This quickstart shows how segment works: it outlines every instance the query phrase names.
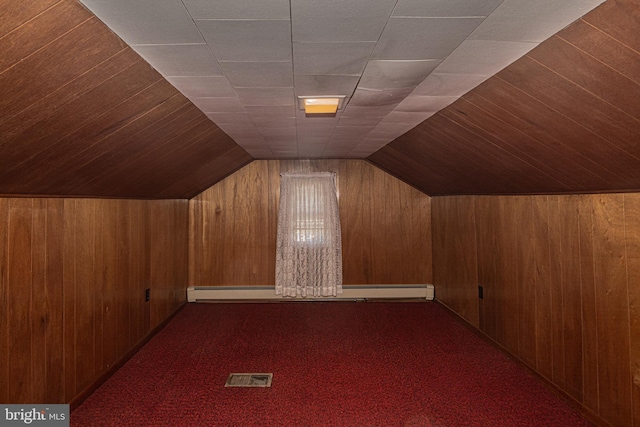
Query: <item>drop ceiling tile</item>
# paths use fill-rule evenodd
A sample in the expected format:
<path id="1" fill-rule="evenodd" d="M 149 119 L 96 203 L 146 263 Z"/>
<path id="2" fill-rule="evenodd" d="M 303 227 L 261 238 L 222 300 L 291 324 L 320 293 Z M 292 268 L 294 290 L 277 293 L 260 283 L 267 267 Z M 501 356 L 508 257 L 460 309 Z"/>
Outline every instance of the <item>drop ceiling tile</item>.
<path id="1" fill-rule="evenodd" d="M 387 116 L 382 123 L 391 123 L 405 125 L 410 126 L 411 129 L 424 121 L 434 114 L 436 112 L 430 112 L 426 113 L 422 112 L 408 112 L 394 111 Z"/>
<path id="2" fill-rule="evenodd" d="M 317 140 L 323 140 L 328 139 L 331 135 L 335 127 L 329 127 L 327 128 L 298 128 L 296 133 L 299 140 L 310 140 L 308 139 Z"/>
<path id="3" fill-rule="evenodd" d="M 409 113 L 415 113 L 436 112 L 446 107 L 460 98 L 454 96 L 450 97 L 446 96 L 417 96 L 412 94 L 400 102 L 392 114 L 400 112 Z"/>
<path id="4" fill-rule="evenodd" d="M 334 130 L 332 136 L 356 136 L 361 137 L 365 135 L 369 132 L 376 127 L 376 125 L 356 126 L 347 126 L 337 125 Z"/>
<path id="5" fill-rule="evenodd" d="M 431 74 L 420 84 L 413 90 L 412 95 L 431 96 L 461 96 L 463 95 L 484 81 L 489 77 L 481 75 L 451 74 L 437 73 L 437 68 L 435 72 Z"/>
<path id="6" fill-rule="evenodd" d="M 536 1 L 520 0 L 506 0 L 470 35 L 472 39 L 491 40 L 541 42 L 545 40 L 585 14 L 603 2 L 603 0 L 540 0 Z"/>
<path id="7" fill-rule="evenodd" d="M 342 117 L 345 118 L 349 117 L 354 118 L 368 117 L 373 118 L 381 118 L 385 116 L 395 108 L 395 104 L 388 106 L 358 106 L 350 103 L 345 109 Z"/>
<path id="8" fill-rule="evenodd" d="M 262 0 L 258 2 L 244 2 L 236 0 L 182 0 L 190 15 L 195 19 L 289 19 L 290 15 L 289 0 Z"/>
<path id="9" fill-rule="evenodd" d="M 384 90 L 411 87 L 415 87 L 427 77 L 439 64 L 441 60 L 414 60 L 410 61 L 390 60 L 372 60 L 368 62 L 358 86 L 360 88 L 375 89 Z"/>
<path id="10" fill-rule="evenodd" d="M 376 151 L 381 148 L 388 144 L 390 140 L 386 138 L 377 138 L 365 137 L 353 151 L 371 152 Z"/>
<path id="11" fill-rule="evenodd" d="M 241 102 L 246 106 L 285 106 L 294 105 L 293 88 L 236 88 L 235 90 Z"/>
<path id="12" fill-rule="evenodd" d="M 265 141 L 270 141 L 287 140 L 291 139 L 295 140 L 296 134 L 296 129 L 291 127 L 265 127 L 263 126 L 258 128 L 261 134 L 265 137 Z"/>
<path id="13" fill-rule="evenodd" d="M 415 125 L 406 123 L 400 123 L 389 121 L 383 121 L 373 130 L 378 133 L 385 133 L 389 135 L 395 135 L 394 138 L 403 134 L 415 127 Z"/>
<path id="14" fill-rule="evenodd" d="M 348 158 L 349 152 L 349 148 L 345 149 L 339 146 L 337 146 L 331 147 L 327 146 L 323 154 L 323 158 L 336 158 L 343 159 Z"/>
<path id="15" fill-rule="evenodd" d="M 341 43 L 294 43 L 293 47 L 294 67 L 294 73 L 297 75 L 346 75 L 359 76 L 361 75 L 372 52 L 375 46 L 375 42 L 345 42 Z"/>
<path id="16" fill-rule="evenodd" d="M 359 80 L 359 76 L 325 75 L 297 75 L 294 77 L 295 83 L 295 90 L 296 96 L 312 96 L 335 95 L 343 95 L 349 98 L 354 91 Z"/>
<path id="17" fill-rule="evenodd" d="M 235 97 L 193 97 L 189 100 L 205 113 L 222 112 L 238 112 L 242 113 L 246 112 L 245 108 L 240 102 L 238 98 L 234 96 Z"/>
<path id="18" fill-rule="evenodd" d="M 437 67 L 436 71 L 439 73 L 452 74 L 456 73 L 461 74 L 467 74 L 491 76 L 503 69 L 523 56 L 538 45 L 536 43 L 524 42 L 497 41 L 477 40 L 466 40 L 460 44 L 458 48 Z"/>
<path id="19" fill-rule="evenodd" d="M 136 1 L 124 0 L 82 0 L 83 4 L 97 16 L 129 45 L 152 44 L 202 43 L 203 39 L 181 2 L 173 0 L 140 0 Z"/>
<path id="20" fill-rule="evenodd" d="M 193 97 L 199 98 L 206 97 L 232 97 L 236 95 L 225 76 L 191 76 L 189 77 L 172 77 L 166 78 L 170 83 L 186 96 L 190 98 Z"/>
<path id="21" fill-rule="evenodd" d="M 389 123 L 381 123 L 367 135 L 368 138 L 385 139 L 392 140 L 400 136 L 408 131 L 414 127 L 403 124 Z"/>
<path id="22" fill-rule="evenodd" d="M 275 154 L 273 155 L 280 155 L 277 153 L 287 153 L 287 155 L 297 155 L 298 151 L 298 147 L 297 143 L 279 143 L 275 142 L 275 143 L 269 145 L 270 150 Z"/>
<path id="23" fill-rule="evenodd" d="M 326 145 L 330 139 L 330 135 L 318 137 L 306 137 L 302 136 L 302 137 L 298 134 L 297 140 L 300 146 L 304 145 L 308 146 L 317 145 Z"/>
<path id="24" fill-rule="evenodd" d="M 323 1 L 307 0 L 291 0 L 292 33 L 294 42 L 322 42 L 345 41 L 377 41 L 395 5 L 396 0 L 378 0 L 373 2 L 369 0 L 327 0 Z"/>
<path id="25" fill-rule="evenodd" d="M 335 124 L 326 124 L 322 125 L 297 125 L 297 133 L 298 137 L 303 138 L 314 137 L 312 138 L 320 137 L 324 137 L 331 134 L 335 128 Z"/>
<path id="26" fill-rule="evenodd" d="M 279 159 L 294 159 L 298 158 L 298 154 L 297 149 L 276 149 L 272 148 L 270 149 L 274 156 Z"/>
<path id="27" fill-rule="evenodd" d="M 250 115 L 253 121 L 259 128 L 266 127 L 284 127 L 295 128 L 296 124 L 296 119 L 291 117 L 266 116 L 262 116 Z"/>
<path id="28" fill-rule="evenodd" d="M 281 106 L 257 106 L 247 105 L 245 108 L 248 113 L 253 116 L 268 116 L 291 117 L 295 117 L 295 107 L 292 103 L 291 105 Z"/>
<path id="29" fill-rule="evenodd" d="M 335 154 L 340 153 L 344 156 L 360 144 L 360 140 L 345 140 L 337 139 L 329 142 L 326 147 L 325 152 L 329 151 Z"/>
<path id="30" fill-rule="evenodd" d="M 218 61 L 266 61 L 270 62 L 277 61 L 291 61 L 291 46 L 290 21 L 286 20 L 195 20 L 197 25 Z"/>
<path id="31" fill-rule="evenodd" d="M 410 94 L 413 88 L 407 88 L 391 90 L 375 90 L 361 89 L 357 89 L 352 98 L 349 105 L 360 106 L 395 106 L 403 99 Z"/>
<path id="32" fill-rule="evenodd" d="M 219 125 L 222 124 L 235 124 L 233 123 L 242 124 L 254 124 L 250 116 L 246 113 L 207 113 L 206 115 L 215 123 Z"/>
<path id="33" fill-rule="evenodd" d="M 404 60 L 417 59 L 441 59 L 449 55 L 485 18 L 397 18 L 390 19 L 373 53 L 373 59 L 397 59 Z"/>
<path id="34" fill-rule="evenodd" d="M 298 153 L 301 158 L 313 158 L 322 157 L 326 148 L 326 144 L 317 145 L 300 144 L 298 147 Z"/>
<path id="35" fill-rule="evenodd" d="M 293 87 L 293 75 L 292 64 L 289 60 L 288 62 L 221 62 L 220 65 L 228 79 L 233 87 Z"/>
<path id="36" fill-rule="evenodd" d="M 427 1 L 421 0 L 399 0 L 393 12 L 392 16 L 435 17 L 453 17 L 486 16 L 493 12 L 504 0 L 486 0 L 480 1 L 458 0 L 431 0 Z"/>
<path id="37" fill-rule="evenodd" d="M 339 126 L 369 126 L 373 125 L 374 126 L 380 121 L 380 117 L 360 116 L 356 117 L 352 116 L 347 116 L 343 115 L 339 121 Z"/>
<path id="38" fill-rule="evenodd" d="M 199 44 L 161 45 L 139 45 L 132 48 L 165 77 L 176 76 L 221 76 L 224 74 L 205 43 Z"/>

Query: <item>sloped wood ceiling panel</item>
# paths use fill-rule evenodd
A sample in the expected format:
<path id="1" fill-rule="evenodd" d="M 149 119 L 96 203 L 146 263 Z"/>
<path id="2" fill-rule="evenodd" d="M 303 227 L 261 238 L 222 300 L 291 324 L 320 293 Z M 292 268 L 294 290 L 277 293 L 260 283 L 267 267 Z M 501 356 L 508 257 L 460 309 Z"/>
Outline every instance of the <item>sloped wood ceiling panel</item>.
<path id="1" fill-rule="evenodd" d="M 0 0 L 0 95 L 0 194 L 125 197 L 140 198 L 190 198 L 251 161 L 251 157 L 95 17 L 75 0 L 56 1 L 40 0 L 23 3 L 9 0 Z"/>
<path id="2" fill-rule="evenodd" d="M 640 5 L 634 0 L 609 1 L 545 42 L 518 61 L 482 84 L 455 103 L 369 157 L 369 161 L 431 195 L 607 192 L 640 190 Z"/>

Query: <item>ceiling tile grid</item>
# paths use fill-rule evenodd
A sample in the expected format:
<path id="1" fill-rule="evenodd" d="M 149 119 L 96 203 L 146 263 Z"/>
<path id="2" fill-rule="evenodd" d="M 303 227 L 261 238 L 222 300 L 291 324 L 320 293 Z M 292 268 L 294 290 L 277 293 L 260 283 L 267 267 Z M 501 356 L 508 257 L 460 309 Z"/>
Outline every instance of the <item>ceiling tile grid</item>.
<path id="1" fill-rule="evenodd" d="M 538 44 L 600 4 L 603 0 L 492 0 L 471 2 L 464 0 L 331 0 L 320 2 L 309 0 L 268 0 L 257 2 L 238 0 L 81 0 L 83 4 L 116 33 L 254 158 L 306 158 L 325 157 L 364 158 L 422 122 L 534 48 Z M 334 118 L 307 117 L 298 108 L 297 96 L 331 96 L 345 96 L 344 105 Z"/>

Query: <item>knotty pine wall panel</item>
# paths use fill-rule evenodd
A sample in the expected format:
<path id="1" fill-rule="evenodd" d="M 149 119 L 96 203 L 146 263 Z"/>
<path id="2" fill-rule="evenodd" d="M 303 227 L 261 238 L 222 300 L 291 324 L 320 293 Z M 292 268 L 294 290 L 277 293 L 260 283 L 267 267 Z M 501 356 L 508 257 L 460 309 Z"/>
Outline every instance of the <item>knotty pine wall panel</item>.
<path id="1" fill-rule="evenodd" d="M 12 403 L 68 403 L 89 387 L 147 335 L 151 329 L 172 314 L 185 300 L 188 241 L 188 204 L 185 200 L 149 201 L 129 200 L 0 198 L 0 343 L 0 401 Z M 145 303 L 145 288 L 151 288 L 151 302 Z"/>
<path id="2" fill-rule="evenodd" d="M 255 161 L 207 190 L 190 201 L 190 285 L 211 286 L 238 286 L 247 285 L 274 286 L 277 215 L 279 199 L 280 173 L 298 171 L 333 171 L 337 173 L 343 248 L 343 283 L 348 284 L 394 284 L 431 283 L 431 246 L 430 201 L 429 197 L 364 161 L 358 160 L 282 160 L 278 161 Z"/>
<path id="3" fill-rule="evenodd" d="M 439 299 L 475 326 L 474 318 L 469 319 L 467 306 L 477 305 L 479 329 L 556 386 L 599 419 L 616 426 L 640 426 L 640 358 L 638 301 L 640 297 L 640 193 L 554 196 L 469 196 L 433 198 L 434 256 L 434 281 Z M 472 290 L 474 273 L 484 288 L 484 298 L 480 301 Z M 459 292 L 461 277 L 467 277 L 469 292 Z M 469 238 L 469 228 L 474 226 L 475 240 Z"/>

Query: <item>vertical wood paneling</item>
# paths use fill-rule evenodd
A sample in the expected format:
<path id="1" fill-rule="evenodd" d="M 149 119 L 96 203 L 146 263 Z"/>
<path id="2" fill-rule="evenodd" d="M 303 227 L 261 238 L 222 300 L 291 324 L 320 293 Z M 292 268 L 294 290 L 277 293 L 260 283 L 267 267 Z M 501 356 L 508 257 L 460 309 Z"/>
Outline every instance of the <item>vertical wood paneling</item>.
<path id="1" fill-rule="evenodd" d="M 8 373 L 16 371 L 24 372 L 24 376 L 18 381 L 9 381 L 9 394 L 10 398 L 15 396 L 19 401 L 27 401 L 31 398 L 34 378 L 31 367 L 32 361 L 32 334 L 30 318 L 30 314 L 32 307 L 32 278 L 31 274 L 32 264 L 32 236 L 33 230 L 31 210 L 33 201 L 29 199 L 15 199 L 10 201 L 9 208 L 10 226 L 8 236 L 8 252 L 10 256 L 8 264 L 8 283 L 17 285 L 8 287 L 8 316 L 7 323 L 10 334 L 29 338 L 30 339 L 14 340 L 10 339 L 8 345 Z"/>
<path id="2" fill-rule="evenodd" d="M 392 275 L 388 268 L 395 266 L 389 262 L 388 256 L 391 250 L 388 245 L 390 242 L 396 250 L 395 239 L 388 241 L 390 237 L 391 231 L 385 226 L 387 213 L 385 212 L 392 207 L 387 204 L 387 196 L 392 197 L 384 191 L 385 187 L 385 179 L 388 174 L 378 169 L 371 169 L 372 183 L 371 218 L 372 222 L 381 226 L 375 233 L 371 233 L 372 277 L 377 277 L 380 283 L 390 283 Z"/>
<path id="3" fill-rule="evenodd" d="M 531 197 L 525 196 L 514 197 L 516 206 L 515 219 L 515 230 L 517 237 L 516 241 L 517 245 L 516 258 L 518 259 L 516 276 L 518 323 L 518 356 L 529 366 L 534 368 L 536 364 L 536 342 L 535 335 L 528 332 L 536 329 L 535 294 L 535 278 L 534 253 L 532 249 L 535 234 L 533 218 L 533 206 Z"/>
<path id="4" fill-rule="evenodd" d="M 551 261 L 549 227 L 549 197 L 545 196 L 532 197 L 533 213 L 532 224 L 534 231 L 534 236 L 531 249 L 534 253 L 535 263 L 535 282 L 534 286 L 535 292 L 534 298 L 531 304 L 535 307 L 536 319 L 535 335 L 536 347 L 536 361 L 535 368 L 541 375 L 549 380 L 553 379 L 553 329 L 551 295 L 553 284 L 550 267 Z"/>
<path id="5" fill-rule="evenodd" d="M 564 347 L 563 352 L 565 387 L 566 392 L 580 402 L 583 394 L 582 371 L 583 367 L 582 324 L 582 307 L 580 279 L 581 275 L 579 238 L 580 228 L 578 213 L 578 196 L 560 197 L 560 205 L 562 209 L 561 222 L 562 257 L 562 275 L 561 280 L 563 301 L 562 325 L 564 332 Z"/>
<path id="6" fill-rule="evenodd" d="M 579 201 L 578 209 L 580 228 L 580 255 L 583 327 L 582 336 L 584 348 L 583 355 L 583 405 L 595 413 L 599 413 L 598 366 L 597 317 L 596 311 L 597 303 L 595 290 L 596 288 L 594 270 L 594 246 L 593 211 L 592 206 L 595 202 L 595 196 L 582 196 Z"/>
<path id="7" fill-rule="evenodd" d="M 46 199 L 46 214 L 46 304 L 47 332 L 45 341 L 46 377 L 45 386 L 46 390 L 43 402 L 58 402 L 64 397 L 64 357 L 65 353 L 64 340 L 64 301 L 63 270 L 64 256 L 63 251 L 64 231 L 64 201 L 60 199 Z"/>
<path id="8" fill-rule="evenodd" d="M 8 246 L 9 214 L 9 199 L 0 198 L 0 379 L 5 378 L 9 378 L 8 347 L 9 340 L 8 319 Z M 0 380 L 0 401 L 5 402 L 9 402 L 9 382 Z"/>
<path id="9" fill-rule="evenodd" d="M 150 259 L 151 273 L 150 278 L 151 290 L 150 325 L 151 329 L 159 324 L 176 310 L 180 305 L 186 301 L 186 287 L 188 275 L 188 201 L 162 201 L 154 202 L 154 208 L 160 208 L 158 213 L 152 216 L 150 228 Z"/>
<path id="10" fill-rule="evenodd" d="M 596 287 L 596 307 L 598 342 L 598 380 L 601 416 L 616 425 L 626 425 L 631 419 L 631 400 L 630 393 L 631 387 L 629 371 L 630 364 L 629 355 L 630 348 L 629 335 L 629 300 L 626 270 L 624 217 L 624 195 L 600 195 L 593 205 L 594 255 L 594 272 Z"/>
<path id="11" fill-rule="evenodd" d="M 364 161 L 326 160 L 301 160 L 297 161 L 255 161 L 199 195 L 190 201 L 191 235 L 190 283 L 194 285 L 225 286 L 260 285 L 273 286 L 275 282 L 275 259 L 277 216 L 281 172 L 307 171 L 329 171 L 337 173 L 343 249 L 343 283 L 348 284 L 402 284 L 431 282 L 431 237 L 429 197 L 403 183 Z"/>
<path id="12" fill-rule="evenodd" d="M 435 226 L 433 230 L 433 274 L 435 283 L 447 283 L 438 288 L 438 300 L 450 307 L 475 327 L 479 327 L 478 271 L 477 264 L 475 219 L 474 198 L 465 198 L 453 197 L 449 198 L 434 198 L 432 209 L 433 222 Z"/>
<path id="13" fill-rule="evenodd" d="M 132 284 L 130 281 L 130 256 L 131 234 L 131 213 L 130 209 L 131 201 L 127 200 L 121 200 L 117 202 L 118 234 L 117 268 L 116 299 L 116 328 L 117 332 L 116 345 L 116 354 L 123 354 L 128 348 L 130 330 L 129 329 L 131 323 L 129 318 L 130 300 L 127 296 L 135 297 L 135 289 L 132 290 Z"/>
<path id="14" fill-rule="evenodd" d="M 369 190 L 367 186 L 368 181 L 364 176 L 363 168 L 364 164 L 357 161 L 352 167 L 356 173 L 347 174 L 347 163 L 341 164 L 340 173 L 342 186 L 339 196 L 339 204 L 345 208 L 340 210 L 341 229 L 343 237 L 343 256 L 348 259 L 362 259 L 362 268 L 358 268 L 352 263 L 344 263 L 343 268 L 343 275 L 363 284 L 370 275 L 370 263 L 364 254 L 369 252 L 364 248 L 370 247 L 370 242 L 363 231 L 365 225 L 363 212 L 366 210 L 364 204 L 364 194 Z"/>
<path id="15" fill-rule="evenodd" d="M 638 392 L 640 388 L 640 354 L 638 313 L 640 256 L 640 198 L 637 194 L 595 194 L 597 195 L 462 197 L 475 211 L 478 281 L 486 288 L 479 309 L 479 328 L 601 420 L 612 425 L 638 426 Z M 456 294 L 458 272 L 451 266 L 450 259 L 460 258 L 456 251 L 467 232 L 468 219 L 459 215 L 460 200 L 455 197 L 433 198 L 434 260 L 434 282 L 438 296 L 464 318 L 464 301 L 452 305 L 446 301 L 454 295 L 475 303 L 475 295 Z M 455 267 L 466 269 L 460 261 Z"/>
<path id="16" fill-rule="evenodd" d="M 38 199 L 33 201 L 32 222 L 33 226 L 32 267 L 32 298 L 31 323 L 33 348 L 32 349 L 32 370 L 33 374 L 32 397 L 35 401 L 44 401 L 46 394 L 47 367 L 46 362 L 47 322 L 47 306 L 46 243 L 47 205 L 46 199 Z"/>
<path id="17" fill-rule="evenodd" d="M 549 215 L 550 249 L 551 263 L 550 265 L 553 284 L 550 295 L 552 330 L 552 340 L 553 344 L 551 353 L 553 358 L 552 369 L 552 378 L 555 384 L 564 388 L 565 379 L 564 374 L 564 337 L 563 316 L 564 302 L 562 290 L 562 262 L 563 258 L 562 245 L 562 235 L 561 222 L 563 213 L 561 210 L 559 198 L 554 196 L 549 199 Z"/>
<path id="18" fill-rule="evenodd" d="M 64 395 L 61 401 L 68 402 L 75 397 L 76 373 L 75 363 L 77 355 L 75 338 L 77 325 L 75 314 L 75 298 L 76 286 L 75 279 L 76 259 L 77 251 L 75 247 L 75 232 L 76 200 L 72 199 L 64 199 L 63 236 L 63 322 L 64 344 L 63 371 L 64 369 Z"/>
<path id="19" fill-rule="evenodd" d="M 104 230 L 111 231 L 102 235 L 102 240 L 104 261 L 102 297 L 102 313 L 103 323 L 102 327 L 103 365 L 102 369 L 107 369 L 117 360 L 116 345 L 117 340 L 116 329 L 116 303 L 117 281 L 118 239 L 120 231 L 118 228 L 117 213 L 117 205 L 114 203 L 106 203 L 106 200 L 102 206 L 103 210 L 102 225 Z"/>
<path id="20" fill-rule="evenodd" d="M 413 248 L 412 256 L 413 262 L 413 266 L 416 270 L 415 275 L 412 280 L 417 282 L 423 279 L 428 283 L 433 283 L 432 255 L 433 257 L 432 240 L 431 197 L 425 197 L 424 193 L 414 188 L 408 189 L 412 196 L 412 218 L 413 220 L 412 237 L 407 244 Z M 423 225 L 417 227 L 414 225 Z M 416 261 L 421 260 L 422 262 Z"/>
<path id="21" fill-rule="evenodd" d="M 494 198 L 488 197 L 475 197 L 475 211 L 477 252 L 478 260 L 478 277 L 479 285 L 483 286 L 484 294 L 484 298 L 480 300 L 479 315 L 479 323 L 480 329 L 490 337 L 495 339 L 496 335 L 496 310 L 494 307 L 496 301 L 495 294 L 495 290 L 497 286 L 496 271 L 496 266 L 497 250 L 496 245 L 495 210 L 493 207 Z M 431 228 L 437 229 L 440 225 L 436 222 L 435 218 Z M 439 282 L 434 281 L 434 285 Z M 436 266 L 434 261 L 434 270 Z M 434 252 L 434 260 L 436 255 Z"/>
<path id="22" fill-rule="evenodd" d="M 98 230 L 102 230 L 94 234 L 94 243 L 95 259 L 93 279 L 94 282 L 93 287 L 94 291 L 93 296 L 93 314 L 95 318 L 95 330 L 93 336 L 93 343 L 95 350 L 95 356 L 93 359 L 93 370 L 97 373 L 102 372 L 104 368 L 104 347 L 105 343 L 104 338 L 104 318 L 105 314 L 104 305 L 105 273 L 107 264 L 105 258 L 105 247 L 104 240 L 107 233 L 113 234 L 115 230 L 109 230 L 104 227 L 104 212 L 108 210 L 109 201 L 96 199 L 98 200 L 94 200 L 95 208 L 94 222 Z"/>
<path id="23" fill-rule="evenodd" d="M 630 372 L 632 380 L 632 390 L 633 426 L 640 426 L 640 338 L 640 292 L 640 194 L 629 194 L 624 196 L 626 251 L 629 294 L 630 344 Z"/>
<path id="24" fill-rule="evenodd" d="M 517 287 L 517 271 L 519 266 L 516 259 L 519 230 L 515 221 L 516 199 L 511 197 L 499 197 L 498 202 L 499 215 L 500 219 L 498 235 L 496 236 L 499 250 L 498 267 L 499 286 L 496 290 L 499 297 L 497 331 L 497 336 L 505 348 L 517 355 L 518 336 Z"/>
<path id="25" fill-rule="evenodd" d="M 154 324 L 158 324 L 177 309 L 185 299 L 188 235 L 187 201 L 152 202 L 125 200 L 0 198 L 0 322 L 0 400 L 9 403 L 68 403 L 85 390 L 138 343 L 149 332 L 151 311 L 144 301 L 144 288 L 158 286 L 159 292 L 152 292 L 152 303 L 161 309 L 154 311 Z M 162 266 L 162 280 L 151 283 L 152 266 Z M 163 237 L 158 239 L 151 234 L 150 223 L 154 223 Z M 158 256 L 151 264 L 152 246 Z"/>
<path id="26" fill-rule="evenodd" d="M 94 299 L 95 292 L 94 288 L 95 256 L 95 200 L 78 200 L 76 204 L 76 211 L 74 228 L 75 232 L 76 263 L 75 274 L 75 318 L 76 326 L 75 346 L 77 353 L 81 351 L 84 357 L 80 358 L 76 357 L 75 366 L 76 374 L 75 395 L 90 385 L 94 377 L 94 369 L 93 362 L 96 356 L 95 351 L 94 335 L 96 326 L 95 322 Z"/>

